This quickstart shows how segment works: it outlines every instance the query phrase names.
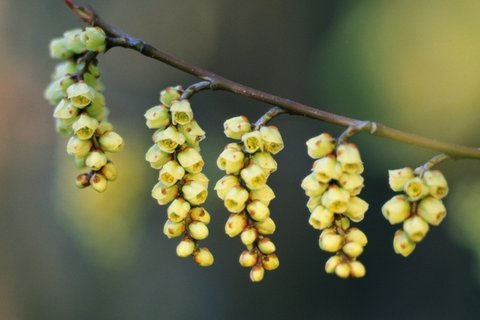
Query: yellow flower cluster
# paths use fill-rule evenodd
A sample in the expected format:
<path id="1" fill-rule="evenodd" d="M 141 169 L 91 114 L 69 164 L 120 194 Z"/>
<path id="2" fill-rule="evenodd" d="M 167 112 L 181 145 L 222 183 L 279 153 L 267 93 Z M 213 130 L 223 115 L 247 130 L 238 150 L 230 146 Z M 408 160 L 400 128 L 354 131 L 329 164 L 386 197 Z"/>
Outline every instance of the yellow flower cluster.
<path id="1" fill-rule="evenodd" d="M 409 256 L 414 250 L 417 243 L 423 240 L 429 230 L 429 225 L 437 226 L 442 222 L 446 215 L 446 209 L 441 199 L 442 199 L 448 194 L 448 185 L 446 179 L 440 171 L 436 170 L 426 171 L 421 176 L 417 175 L 413 169 L 409 167 L 389 171 L 389 183 L 392 190 L 398 192 L 403 192 L 404 194 L 394 196 L 383 205 L 382 212 L 385 218 L 392 224 L 403 223 L 403 229 L 397 230 L 394 237 L 393 244 L 395 253 L 399 254 L 405 257 Z"/>
<path id="2" fill-rule="evenodd" d="M 322 250 L 336 254 L 326 262 L 325 269 L 327 273 L 334 273 L 341 278 L 356 277 L 363 277 L 366 272 L 364 265 L 356 259 L 363 251 L 367 243 L 367 237 L 362 231 L 354 227 L 350 227 L 351 221 L 356 222 L 362 221 L 369 206 L 367 202 L 358 197 L 363 187 L 364 180 L 361 174 L 364 168 L 358 149 L 355 145 L 348 143 L 338 143 L 329 133 L 323 133 L 308 140 L 307 145 L 309 156 L 316 160 L 313 165 L 312 172 L 303 179 L 301 186 L 310 198 L 307 204 L 310 214 L 309 222 L 312 227 L 322 231 L 319 238 L 319 245 Z"/>
<path id="3" fill-rule="evenodd" d="M 163 232 L 169 238 L 183 237 L 175 250 L 179 257 L 193 256 L 196 263 L 202 266 L 211 266 L 214 261 L 213 256 L 206 246 L 199 248 L 197 242 L 208 237 L 209 231 L 207 226 L 210 222 L 210 215 L 202 206 L 206 200 L 208 192 L 208 179 L 202 172 L 204 162 L 200 153 L 199 142 L 205 138 L 205 133 L 194 119 L 192 110 L 189 101 L 185 99 L 179 100 L 183 91 L 181 86 L 167 88 L 160 93 L 160 104 L 149 109 L 145 112 L 146 124 L 149 128 L 157 129 L 153 135 L 153 144 L 147 152 L 145 157 L 152 167 L 159 170 L 159 182 L 152 188 L 152 196 L 161 205 L 170 204 L 167 210 L 168 218 L 164 226 Z"/>
<path id="4" fill-rule="evenodd" d="M 273 242 L 266 236 L 274 233 L 276 226 L 270 215 L 269 204 L 275 197 L 273 190 L 266 184 L 269 175 L 277 169 L 277 164 L 272 155 L 281 151 L 284 146 L 282 138 L 277 128 L 273 126 L 264 126 L 252 131 L 252 126 L 249 120 L 243 116 L 228 119 L 224 124 L 225 136 L 241 141 L 228 144 L 217 159 L 217 166 L 227 174 L 217 182 L 215 187 L 218 197 L 224 201 L 224 205 L 230 214 L 225 226 L 225 233 L 232 238 L 240 235 L 242 243 L 247 247 L 240 256 L 239 261 L 241 266 L 251 268 L 250 277 L 251 281 L 256 282 L 263 281 L 265 270 L 269 271 L 277 269 L 279 265 L 279 259 L 275 253 L 276 248 Z"/>
<path id="5" fill-rule="evenodd" d="M 117 170 L 113 163 L 106 156 L 105 152 L 117 152 L 122 150 L 124 145 L 122 137 L 114 131 L 112 124 L 106 121 L 108 110 L 105 105 L 105 98 L 102 92 L 105 86 L 99 81 L 100 71 L 95 60 L 86 62 L 82 60 L 85 54 L 104 51 L 105 45 L 105 35 L 102 29 L 94 27 L 89 27 L 84 30 L 78 29 L 67 31 L 62 38 L 54 39 L 50 44 L 51 58 L 62 60 L 57 66 L 52 76 L 52 81 L 45 90 L 45 97 L 52 105 L 56 105 L 53 116 L 56 120 L 57 132 L 71 136 L 67 145 L 67 153 L 75 158 L 75 162 L 78 168 L 90 168 L 89 172 L 81 174 L 77 177 L 76 183 L 79 188 L 90 186 L 96 191 L 101 192 L 106 191 L 107 181 L 114 181 L 117 177 Z"/>

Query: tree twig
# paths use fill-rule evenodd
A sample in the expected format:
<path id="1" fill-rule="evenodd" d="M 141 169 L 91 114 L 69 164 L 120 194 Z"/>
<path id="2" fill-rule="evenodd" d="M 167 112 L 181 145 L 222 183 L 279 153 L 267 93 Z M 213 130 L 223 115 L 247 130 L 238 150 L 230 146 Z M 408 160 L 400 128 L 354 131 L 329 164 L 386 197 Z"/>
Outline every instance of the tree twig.
<path id="1" fill-rule="evenodd" d="M 345 127 L 358 128 L 358 132 L 365 132 L 370 134 L 437 151 L 446 154 L 452 159 L 471 158 L 480 159 L 480 148 L 470 147 L 446 142 L 395 129 L 379 123 L 359 120 L 324 111 L 301 103 L 252 88 L 223 77 L 210 71 L 203 69 L 158 49 L 142 40 L 133 37 L 106 22 L 92 8 L 77 5 L 71 0 L 64 0 L 75 14 L 88 24 L 100 27 L 105 31 L 108 37 L 107 48 L 120 47 L 132 49 L 148 57 L 162 62 L 182 71 L 209 82 L 211 90 L 221 90 L 230 92 L 272 105 L 279 107 L 294 115 L 299 115 Z M 358 126 L 359 123 L 369 123 L 365 126 Z"/>

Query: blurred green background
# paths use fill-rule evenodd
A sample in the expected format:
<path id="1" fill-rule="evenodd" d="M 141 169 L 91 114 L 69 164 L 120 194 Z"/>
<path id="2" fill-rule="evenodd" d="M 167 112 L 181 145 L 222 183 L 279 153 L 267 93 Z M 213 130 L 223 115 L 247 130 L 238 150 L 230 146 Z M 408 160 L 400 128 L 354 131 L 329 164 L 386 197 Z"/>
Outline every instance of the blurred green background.
<path id="1" fill-rule="evenodd" d="M 176 241 L 166 239 L 162 233 L 166 209 L 157 205 L 149 193 L 157 177 L 143 157 L 151 142 L 151 132 L 144 126 L 143 111 L 157 103 L 159 90 L 170 85 L 193 83 L 196 79 L 128 50 L 114 49 L 100 59 L 112 121 L 126 140 L 125 151 L 114 156 L 121 177 L 103 194 L 74 188 L 75 168 L 65 152 L 66 138 L 55 135 L 51 108 L 42 96 L 55 63 L 48 58 L 48 40 L 82 24 L 60 1 L 24 1 L 0 0 L 0 174 L 2 185 L 0 195 L 0 319 L 406 319 L 477 319 L 480 309 L 480 161 L 463 160 L 440 165 L 450 182 L 451 194 L 445 199 L 449 214 L 442 226 L 433 229 L 408 260 L 394 254 L 391 243 L 395 229 L 381 216 L 380 206 L 394 194 L 388 188 L 387 169 L 418 165 L 432 157 L 433 152 L 361 134 L 353 139 L 360 146 L 366 167 L 366 187 L 361 195 L 371 203 L 366 219 L 359 225 L 369 235 L 369 244 L 361 260 L 367 265 L 367 276 L 360 280 L 341 280 L 325 274 L 323 268 L 328 255 L 318 249 L 318 233 L 307 224 L 306 198 L 298 185 L 311 168 L 304 141 L 326 130 L 339 135 L 343 129 L 299 117 L 282 116 L 273 121 L 282 131 L 287 148 L 277 156 L 280 170 L 269 179 L 278 196 L 270 207 L 278 228 L 274 236 L 282 266 L 259 284 L 252 284 L 237 261 L 242 249 L 239 239 L 230 239 L 222 233 L 227 214 L 212 190 L 206 206 L 214 218 L 207 243 L 217 259 L 212 268 L 199 268 L 191 261 L 175 257 Z M 479 145 L 480 97 L 480 4 L 477 0 L 303 1 L 260 0 L 256 1 L 211 0 L 109 1 L 90 1 L 105 19 L 168 52 L 243 83 L 337 113 L 380 122 L 420 134 L 469 145 Z M 223 120 L 242 113 L 254 121 L 269 107 L 223 92 L 204 92 L 192 99 L 196 117 L 208 135 L 202 146 L 212 187 L 221 176 L 214 161 L 227 140 L 222 133 Z"/>

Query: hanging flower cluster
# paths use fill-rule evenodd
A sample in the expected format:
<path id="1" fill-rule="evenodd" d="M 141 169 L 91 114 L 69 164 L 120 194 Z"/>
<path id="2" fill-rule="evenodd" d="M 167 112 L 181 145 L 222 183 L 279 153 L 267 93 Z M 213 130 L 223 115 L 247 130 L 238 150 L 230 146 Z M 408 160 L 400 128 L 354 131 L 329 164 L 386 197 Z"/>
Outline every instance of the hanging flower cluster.
<path id="1" fill-rule="evenodd" d="M 217 160 L 217 166 L 227 174 L 217 182 L 215 187 L 218 197 L 224 201 L 224 206 L 231 213 L 225 225 L 225 231 L 228 236 L 233 237 L 240 235 L 241 241 L 247 247 L 240 256 L 239 261 L 241 266 L 251 268 L 250 277 L 251 281 L 256 282 L 263 280 L 265 271 L 275 270 L 279 265 L 279 260 L 276 254 L 276 248 L 273 242 L 266 236 L 274 233 L 276 226 L 270 215 L 269 204 L 275 197 L 273 190 L 267 184 L 268 176 L 277 169 L 277 164 L 272 155 L 276 154 L 282 150 L 284 146 L 282 138 L 277 128 L 273 126 L 263 126 L 252 131 L 252 125 L 246 117 L 240 116 L 226 120 L 224 124 L 224 132 L 227 137 L 240 141 L 227 145 Z"/>
<path id="2" fill-rule="evenodd" d="M 202 172 L 204 162 L 200 153 L 199 142 L 205 138 L 205 133 L 194 119 L 190 103 L 187 99 L 180 99 L 183 89 L 179 86 L 167 88 L 160 93 L 160 104 L 151 108 L 145 113 L 146 123 L 148 127 L 156 130 L 152 137 L 154 143 L 146 153 L 146 159 L 150 164 L 152 168 L 159 170 L 159 181 L 152 190 L 152 196 L 161 205 L 170 204 L 167 210 L 167 220 L 164 226 L 163 233 L 169 238 L 183 237 L 176 249 L 178 257 L 186 257 L 193 256 L 196 263 L 202 266 L 211 266 L 214 261 L 213 256 L 206 246 L 199 248 L 197 242 L 208 237 L 209 231 L 207 226 L 210 222 L 210 215 L 202 205 L 207 200 L 209 179 Z"/>
<path id="3" fill-rule="evenodd" d="M 355 145 L 348 143 L 338 143 L 329 133 L 324 133 L 312 138 L 307 141 L 308 155 L 316 160 L 313 165 L 312 173 L 304 178 L 301 185 L 309 199 L 307 206 L 311 213 L 309 220 L 310 225 L 314 228 L 322 231 L 319 238 L 319 245 L 322 250 L 336 254 L 327 261 L 325 268 L 327 273 L 334 273 L 341 278 L 354 277 L 363 277 L 366 272 L 364 265 L 356 259 L 363 251 L 367 243 L 367 237 L 362 231 L 354 227 L 350 227 L 351 221 L 356 222 L 362 221 L 368 208 L 368 203 L 358 197 L 363 187 L 363 178 L 361 174 L 364 168 L 358 149 Z"/>
<path id="4" fill-rule="evenodd" d="M 122 137 L 114 131 L 112 124 L 106 121 L 108 110 L 105 105 L 105 98 L 102 93 L 104 86 L 98 79 L 101 74 L 95 58 L 97 54 L 105 51 L 105 34 L 103 30 L 97 27 L 88 27 L 84 29 L 76 29 L 65 32 L 63 37 L 52 40 L 50 44 L 50 53 L 51 57 L 62 61 L 56 67 L 52 77 L 52 81 L 45 90 L 45 97 L 52 105 L 56 105 L 53 116 L 56 120 L 56 127 L 58 132 L 70 136 L 67 146 L 67 153 L 75 158 L 75 162 L 78 168 L 89 168 L 88 172 L 81 174 L 77 177 L 76 184 L 80 189 L 89 186 L 100 193 L 107 189 L 107 181 L 114 181 L 117 177 L 117 170 L 113 163 L 107 158 L 106 152 L 117 152 L 122 150 L 124 145 Z"/>
<path id="5" fill-rule="evenodd" d="M 428 170 L 421 174 L 416 174 L 414 170 L 409 167 L 389 171 L 389 183 L 392 190 L 398 192 L 402 192 L 405 194 L 397 195 L 392 198 L 383 205 L 382 210 L 383 215 L 392 225 L 395 224 L 403 223 L 403 228 L 396 231 L 393 242 L 394 252 L 405 257 L 409 256 L 414 250 L 417 243 L 423 240 L 429 230 L 429 225 L 437 226 L 442 222 L 446 215 L 446 209 L 442 200 L 448 193 L 448 185 L 446 179 L 440 171 L 436 170 Z"/>

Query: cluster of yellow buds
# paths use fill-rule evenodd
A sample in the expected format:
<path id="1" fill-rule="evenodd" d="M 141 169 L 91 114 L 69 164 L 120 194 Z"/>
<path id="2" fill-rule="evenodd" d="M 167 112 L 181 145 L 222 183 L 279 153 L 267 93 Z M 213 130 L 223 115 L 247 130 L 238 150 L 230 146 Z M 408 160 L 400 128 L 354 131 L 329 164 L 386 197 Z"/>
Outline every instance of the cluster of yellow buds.
<path id="1" fill-rule="evenodd" d="M 95 59 L 86 60 L 85 56 L 89 53 L 96 54 L 105 50 L 105 34 L 103 30 L 97 27 L 88 27 L 83 30 L 77 29 L 65 32 L 63 37 L 52 40 L 50 44 L 50 54 L 52 58 L 61 60 L 52 75 L 52 81 L 45 91 L 45 97 L 51 104 L 56 106 L 53 116 L 56 120 L 57 132 L 71 136 L 67 145 L 67 153 L 75 158 L 75 162 L 78 168 L 90 168 L 88 172 L 81 174 L 77 177 L 76 184 L 80 189 L 90 186 L 96 191 L 101 192 L 106 191 L 107 181 L 114 181 L 117 177 L 117 170 L 113 163 L 109 160 L 105 153 L 122 151 L 124 144 L 122 137 L 114 131 L 112 124 L 106 121 L 108 110 L 105 105 L 105 96 L 101 93 L 104 89 L 103 84 L 99 81 L 100 71 Z"/>
<path id="2" fill-rule="evenodd" d="M 208 179 L 202 172 L 204 162 L 200 153 L 199 142 L 205 138 L 205 133 L 194 119 L 190 103 L 187 99 L 180 99 L 183 92 L 182 87 L 178 86 L 164 89 L 160 95 L 160 104 L 149 109 L 145 112 L 146 124 L 149 128 L 157 129 L 153 135 L 153 144 L 147 152 L 145 157 L 152 167 L 159 170 L 159 182 L 152 188 L 152 196 L 161 205 L 170 204 L 167 210 L 168 218 L 164 226 L 163 232 L 169 238 L 183 237 L 176 249 L 178 257 L 186 257 L 193 256 L 196 263 L 202 266 L 211 266 L 214 261 L 213 256 L 206 246 L 199 248 L 197 242 L 208 237 L 209 231 L 207 226 L 210 222 L 210 215 L 202 205 L 206 200 L 208 192 Z"/>
<path id="3" fill-rule="evenodd" d="M 227 174 L 217 182 L 215 187 L 218 197 L 224 201 L 224 205 L 230 214 L 225 226 L 225 231 L 228 236 L 235 237 L 240 235 L 242 243 L 246 246 L 239 259 L 240 266 L 251 267 L 250 277 L 251 281 L 256 282 L 263 281 L 265 270 L 269 271 L 277 269 L 279 265 L 279 259 L 275 253 L 276 248 L 273 242 L 266 236 L 274 233 L 276 226 L 270 215 L 269 204 L 275 197 L 273 190 L 266 184 L 269 175 L 277 169 L 277 164 L 272 155 L 281 151 L 284 146 L 282 138 L 277 128 L 273 126 L 262 126 L 257 130 L 252 130 L 252 125 L 246 117 L 240 116 L 226 120 L 224 124 L 224 132 L 227 137 L 241 141 L 234 143 L 229 143 L 217 159 L 217 166 Z"/>
<path id="4" fill-rule="evenodd" d="M 389 183 L 392 190 L 398 192 L 404 192 L 404 194 L 394 196 L 383 205 L 382 212 L 385 218 L 392 224 L 403 223 L 403 229 L 397 230 L 393 240 L 394 252 L 405 257 L 409 256 L 414 250 L 417 243 L 423 240 L 429 230 L 429 225 L 437 226 L 442 222 L 446 215 L 446 209 L 441 199 L 443 199 L 448 193 L 448 184 L 443 174 L 437 170 L 428 170 L 419 175 L 410 167 L 389 171 Z"/>
<path id="5" fill-rule="evenodd" d="M 322 250 L 336 254 L 326 262 L 325 269 L 327 273 L 334 273 L 341 278 L 356 277 L 363 277 L 366 272 L 364 265 L 356 259 L 363 251 L 367 243 L 367 237 L 362 231 L 355 227 L 350 227 L 351 221 L 356 222 L 362 221 L 369 206 L 367 202 L 358 197 L 363 187 L 364 180 L 361 174 L 364 168 L 359 152 L 356 146 L 350 143 L 338 143 L 329 133 L 323 133 L 306 141 L 309 156 L 316 160 L 313 165 L 312 173 L 304 178 L 301 185 L 309 199 L 307 206 L 310 212 L 309 224 L 314 228 L 322 231 L 319 238 L 319 245 Z"/>

